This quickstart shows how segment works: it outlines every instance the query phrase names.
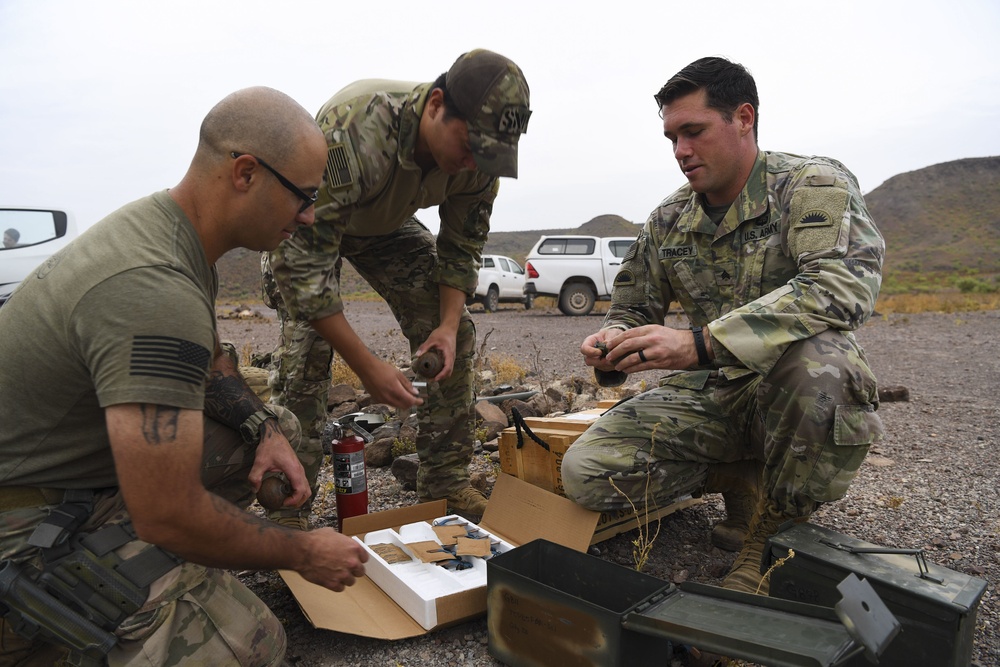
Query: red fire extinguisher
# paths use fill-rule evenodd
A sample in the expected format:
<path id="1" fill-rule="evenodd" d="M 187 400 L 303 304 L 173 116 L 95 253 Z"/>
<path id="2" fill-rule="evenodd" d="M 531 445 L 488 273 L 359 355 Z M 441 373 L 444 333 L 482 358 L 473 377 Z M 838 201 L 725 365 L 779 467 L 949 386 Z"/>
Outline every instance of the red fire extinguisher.
<path id="1" fill-rule="evenodd" d="M 368 513 L 368 492 L 365 461 L 365 443 L 372 441 L 372 436 L 357 424 L 336 422 L 331 446 L 335 480 L 338 521 L 342 530 L 344 519 Z"/>

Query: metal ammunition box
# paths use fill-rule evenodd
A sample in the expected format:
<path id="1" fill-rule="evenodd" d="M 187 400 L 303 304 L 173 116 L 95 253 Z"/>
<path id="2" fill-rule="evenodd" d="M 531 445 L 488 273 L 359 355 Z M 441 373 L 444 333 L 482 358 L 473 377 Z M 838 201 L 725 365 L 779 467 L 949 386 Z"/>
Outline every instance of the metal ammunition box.
<path id="1" fill-rule="evenodd" d="M 539 539 L 490 559 L 487 563 L 487 619 L 490 655 L 511 667 L 625 667 L 667 664 L 677 648 L 682 655 L 689 646 L 779 667 L 840 667 L 848 657 L 864 651 L 877 659 L 899 631 L 899 625 L 869 585 L 850 575 L 840 582 L 843 599 L 831 608 L 693 584 L 676 587 L 666 581 Z"/>
<path id="2" fill-rule="evenodd" d="M 490 655 L 512 667 L 535 667 L 561 665 L 613 667 L 661 665 L 670 654 L 671 643 L 666 639 L 633 632 L 622 627 L 622 617 L 626 612 L 654 595 L 673 588 L 668 582 L 543 540 L 536 540 L 487 561 L 487 608 Z"/>
<path id="3" fill-rule="evenodd" d="M 832 607 L 840 597 L 836 587 L 848 572 L 852 572 L 867 580 L 901 624 L 901 631 L 879 660 L 879 667 L 912 667 L 916 665 L 932 665 L 936 667 L 966 667 L 970 664 L 978 605 L 985 591 L 986 582 L 927 562 L 919 550 L 885 548 L 855 539 L 811 523 L 802 523 L 773 536 L 765 553 L 765 568 L 787 555 L 790 548 L 795 554 L 771 573 L 770 596 Z M 845 664 L 855 667 L 869 664 L 859 657 Z"/>

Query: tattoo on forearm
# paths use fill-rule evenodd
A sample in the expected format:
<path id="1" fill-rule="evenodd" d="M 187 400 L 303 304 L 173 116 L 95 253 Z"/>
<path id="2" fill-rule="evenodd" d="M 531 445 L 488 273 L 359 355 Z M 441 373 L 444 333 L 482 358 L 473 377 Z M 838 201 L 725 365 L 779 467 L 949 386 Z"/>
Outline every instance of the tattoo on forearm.
<path id="1" fill-rule="evenodd" d="M 289 535 L 294 532 L 276 523 L 261 518 L 249 512 L 243 510 L 227 500 L 213 493 L 212 492 L 211 497 L 214 508 L 219 512 L 240 520 L 241 522 L 254 529 L 260 534 L 267 532 L 276 531 L 283 534 L 287 530 Z"/>
<path id="2" fill-rule="evenodd" d="M 175 441 L 177 437 L 180 408 L 149 404 L 143 404 L 140 408 L 142 416 L 142 430 L 144 438 L 148 444 L 157 445 Z"/>
<path id="3" fill-rule="evenodd" d="M 251 414 L 263 407 L 263 402 L 251 391 L 242 378 L 237 375 L 228 375 L 214 369 L 210 374 L 206 385 L 205 404 L 205 412 L 209 417 L 237 429 Z"/>

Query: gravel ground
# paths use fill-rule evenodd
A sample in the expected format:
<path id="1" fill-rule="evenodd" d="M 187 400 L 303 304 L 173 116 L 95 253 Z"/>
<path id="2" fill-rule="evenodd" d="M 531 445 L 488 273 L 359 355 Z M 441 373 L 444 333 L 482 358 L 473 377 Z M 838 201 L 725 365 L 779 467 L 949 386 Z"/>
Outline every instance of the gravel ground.
<path id="1" fill-rule="evenodd" d="M 883 402 L 879 412 L 887 427 L 887 439 L 872 449 L 846 498 L 818 510 L 812 521 L 866 541 L 886 546 L 924 549 L 930 561 L 989 582 L 978 613 L 973 666 L 1000 666 L 1000 604 L 996 590 L 1000 577 L 1000 519 L 997 478 L 1000 437 L 1000 311 L 974 313 L 877 316 L 858 333 L 883 388 L 900 385 L 909 391 L 909 401 Z M 244 581 L 265 600 L 286 625 L 289 663 L 303 667 L 388 665 L 441 667 L 500 664 L 488 655 L 486 621 L 479 619 L 414 639 L 388 642 L 313 629 L 276 573 L 261 572 L 243 575 Z M 534 374 L 527 382 L 551 382 L 561 378 L 592 378 L 577 352 L 580 340 L 600 327 L 601 317 L 565 318 L 556 309 L 507 307 L 496 313 L 484 313 L 476 306 L 473 313 L 483 351 L 490 356 L 508 355 Z M 721 496 L 709 495 L 703 503 L 665 518 L 645 572 L 676 583 L 687 580 L 719 585 L 734 556 L 710 546 L 709 527 L 722 516 Z M 406 343 L 383 303 L 349 303 L 348 318 L 376 354 L 403 366 L 409 359 Z M 263 319 L 220 320 L 221 337 L 259 351 L 271 350 L 278 332 L 271 313 L 262 310 Z M 387 469 L 368 469 L 372 511 L 416 503 L 415 493 L 403 491 Z M 597 545 L 600 558 L 632 567 L 632 532 Z M 333 523 L 332 502 L 318 501 L 318 523 Z M 654 382 L 657 374 L 647 372 L 637 379 Z"/>

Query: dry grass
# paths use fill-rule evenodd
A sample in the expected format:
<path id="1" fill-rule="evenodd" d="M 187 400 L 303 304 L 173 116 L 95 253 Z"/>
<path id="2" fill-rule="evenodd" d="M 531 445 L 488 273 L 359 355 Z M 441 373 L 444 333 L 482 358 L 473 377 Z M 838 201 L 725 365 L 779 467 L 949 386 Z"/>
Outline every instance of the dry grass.
<path id="1" fill-rule="evenodd" d="M 494 374 L 496 381 L 501 384 L 508 383 L 518 383 L 523 382 L 527 374 L 527 370 L 515 359 L 508 355 L 492 355 L 487 358 L 486 362 L 490 369 Z"/>
<path id="2" fill-rule="evenodd" d="M 878 300 L 877 307 L 878 312 L 885 314 L 913 314 L 929 312 L 938 312 L 949 313 L 994 310 L 1000 309 L 1000 293 L 963 293 L 955 291 L 942 292 L 881 295 Z"/>
<path id="3" fill-rule="evenodd" d="M 332 384 L 347 384 L 357 390 L 363 390 L 363 384 L 355 372 L 338 356 L 336 356 L 331 367 Z"/>
<path id="4" fill-rule="evenodd" d="M 657 538 L 661 525 L 661 519 L 657 517 L 655 532 L 652 532 L 649 522 L 649 515 L 658 509 L 649 491 L 650 472 L 647 465 L 646 484 L 643 494 L 643 514 L 640 519 L 640 513 L 635 504 L 615 483 L 612 478 L 607 479 L 616 492 L 625 497 L 636 517 L 638 536 L 632 541 L 633 547 L 633 559 L 636 571 L 641 572 L 644 568 Z M 660 424 L 658 423 L 653 425 L 652 431 L 650 436 L 651 442 L 655 440 L 655 434 Z"/>

